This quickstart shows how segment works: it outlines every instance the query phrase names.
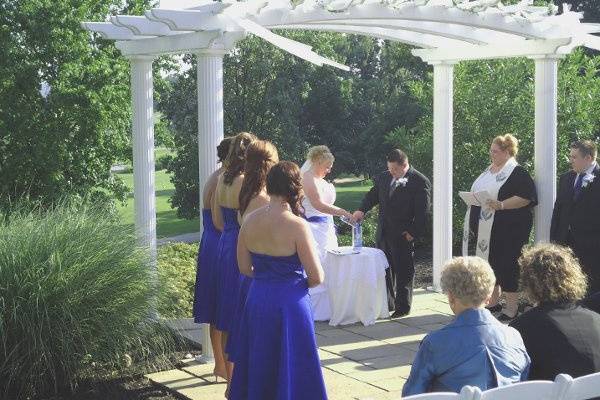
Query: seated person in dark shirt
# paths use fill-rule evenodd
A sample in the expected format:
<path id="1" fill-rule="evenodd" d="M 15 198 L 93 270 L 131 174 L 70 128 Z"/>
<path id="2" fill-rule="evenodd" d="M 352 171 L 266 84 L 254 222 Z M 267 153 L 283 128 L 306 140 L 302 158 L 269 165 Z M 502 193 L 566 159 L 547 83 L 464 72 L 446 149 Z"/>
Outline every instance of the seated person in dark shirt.
<path id="1" fill-rule="evenodd" d="M 587 308 L 596 312 L 596 313 L 600 313 L 600 292 L 598 292 L 582 300 L 582 305 Z"/>
<path id="2" fill-rule="evenodd" d="M 549 244 L 541 244 L 525 251 L 519 260 L 521 268 L 521 283 L 523 292 L 536 306 L 513 321 L 511 325 L 520 332 L 531 360 L 530 380 L 554 380 L 557 374 L 564 373 L 577 377 L 600 371 L 600 315 L 578 304 L 587 291 L 587 278 L 570 249 L 561 246 Z"/>

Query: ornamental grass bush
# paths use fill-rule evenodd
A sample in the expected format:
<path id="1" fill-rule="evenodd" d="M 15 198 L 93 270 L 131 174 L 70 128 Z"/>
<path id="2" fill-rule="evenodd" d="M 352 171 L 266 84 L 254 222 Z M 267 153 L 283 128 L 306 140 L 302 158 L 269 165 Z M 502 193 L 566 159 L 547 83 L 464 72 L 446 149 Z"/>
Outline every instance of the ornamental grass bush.
<path id="1" fill-rule="evenodd" d="M 12 399 L 37 398 L 73 389 L 81 379 L 92 379 L 130 366 L 156 362 L 158 356 L 171 352 L 176 341 L 168 331 L 150 319 L 154 289 L 146 251 L 137 246 L 132 229 L 124 228 L 109 212 L 84 206 L 73 206 L 62 204 L 50 210 L 16 211 L 0 220 L 0 398 Z"/>

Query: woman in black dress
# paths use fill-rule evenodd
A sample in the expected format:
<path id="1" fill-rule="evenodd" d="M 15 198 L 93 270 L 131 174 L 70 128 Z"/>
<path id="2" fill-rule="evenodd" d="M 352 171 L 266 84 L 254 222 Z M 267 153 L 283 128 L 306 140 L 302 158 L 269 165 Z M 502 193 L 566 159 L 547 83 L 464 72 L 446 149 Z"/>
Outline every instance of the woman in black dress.
<path id="1" fill-rule="evenodd" d="M 537 195 L 535 185 L 529 173 L 514 160 L 518 150 L 518 140 L 513 136 L 509 134 L 495 137 L 490 148 L 491 165 L 477 178 L 472 187 L 473 192 L 487 191 L 491 198 L 481 207 L 471 206 L 467 214 L 468 225 L 465 229 L 463 251 L 487 259 L 496 274 L 496 286 L 489 305 L 490 312 L 500 312 L 498 319 L 504 322 L 509 321 L 517 315 L 519 292 L 518 294 L 519 269 L 517 261 L 524 245 L 528 243 L 533 223 L 533 208 L 537 203 Z M 503 291 L 506 301 L 506 306 L 503 310 L 498 302 Z"/>

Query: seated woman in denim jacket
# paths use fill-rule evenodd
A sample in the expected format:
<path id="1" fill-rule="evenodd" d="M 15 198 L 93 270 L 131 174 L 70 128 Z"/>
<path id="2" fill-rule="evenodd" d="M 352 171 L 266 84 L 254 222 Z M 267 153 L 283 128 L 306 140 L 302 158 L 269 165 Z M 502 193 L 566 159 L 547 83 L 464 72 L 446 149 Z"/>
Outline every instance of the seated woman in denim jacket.
<path id="1" fill-rule="evenodd" d="M 441 329 L 430 333 L 424 338 L 414 361 L 409 378 L 403 388 L 403 397 L 428 392 L 459 392 L 464 385 L 476 386 L 483 390 L 527 380 L 530 360 L 519 332 L 499 322 L 485 307 L 489 302 L 495 283 L 495 277 L 492 269 L 486 261 L 478 257 L 458 257 L 448 262 L 444 268 L 441 278 L 442 289 L 447 294 L 450 307 L 456 316 L 453 322 Z"/>

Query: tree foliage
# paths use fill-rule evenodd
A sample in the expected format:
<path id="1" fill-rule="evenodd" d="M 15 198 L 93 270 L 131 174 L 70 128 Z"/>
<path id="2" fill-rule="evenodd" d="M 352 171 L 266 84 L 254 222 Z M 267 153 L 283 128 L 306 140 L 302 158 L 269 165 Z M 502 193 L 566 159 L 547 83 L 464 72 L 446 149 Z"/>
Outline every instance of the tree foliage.
<path id="1" fill-rule="evenodd" d="M 89 20 L 103 21 L 110 13 L 139 14 L 151 5 L 150 0 L 67 0 L 63 1 L 37 0 L 5 0 L 0 3 L 0 203 L 12 202 L 16 198 L 26 196 L 43 204 L 48 204 L 63 196 L 90 196 L 107 194 L 124 198 L 126 189 L 120 180 L 110 174 L 110 168 L 117 161 L 128 159 L 131 153 L 130 138 L 131 117 L 128 62 L 116 49 L 112 41 L 104 41 L 82 29 L 79 23 Z M 49 90 L 45 98 L 40 91 L 42 87 Z"/>

